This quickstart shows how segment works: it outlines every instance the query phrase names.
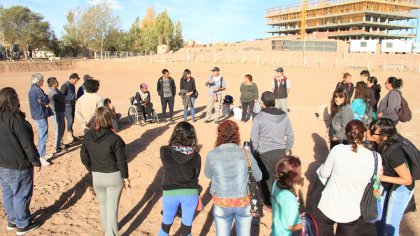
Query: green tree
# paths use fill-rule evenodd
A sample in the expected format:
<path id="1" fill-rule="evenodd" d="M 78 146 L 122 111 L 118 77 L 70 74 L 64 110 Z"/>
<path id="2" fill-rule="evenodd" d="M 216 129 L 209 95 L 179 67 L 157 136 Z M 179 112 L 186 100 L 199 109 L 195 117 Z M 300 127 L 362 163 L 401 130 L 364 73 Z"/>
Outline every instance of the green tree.
<path id="1" fill-rule="evenodd" d="M 79 52 L 81 52 L 82 48 L 82 44 L 76 28 L 76 22 L 75 11 L 78 11 L 76 10 L 69 10 L 66 15 L 67 19 L 67 23 L 64 27 L 64 34 L 62 40 L 63 47 L 66 54 L 69 53 L 73 56 L 77 56 Z"/>
<path id="2" fill-rule="evenodd" d="M 176 51 L 178 50 L 184 46 L 184 42 L 182 34 L 182 28 L 181 23 L 178 19 L 175 30 L 175 34 L 174 38 L 171 43 L 172 47 L 171 45 L 172 50 Z"/>
<path id="3" fill-rule="evenodd" d="M 143 51 L 141 39 L 141 28 L 140 19 L 137 17 L 135 21 L 130 28 L 126 35 L 126 42 L 131 51 L 139 52 Z"/>
<path id="4" fill-rule="evenodd" d="M 0 8 L 0 30 L 2 35 L 5 42 L 11 44 L 18 43 L 27 50 L 31 47 L 34 48 L 36 47 L 41 48 L 47 45 L 48 41 L 54 36 L 54 32 L 50 31 L 50 26 L 49 22 L 44 21 L 43 16 L 37 13 L 32 12 L 29 8 L 21 6 L 13 6 L 9 8 Z M 26 52 L 24 57 L 27 57 Z"/>
<path id="5" fill-rule="evenodd" d="M 154 8 L 151 6 L 147 8 L 146 15 L 143 19 L 141 23 L 141 37 L 142 47 L 145 53 L 156 52 L 158 41 L 156 26 L 156 20 Z"/>
<path id="6" fill-rule="evenodd" d="M 167 45 L 167 49 L 170 50 L 171 44 L 172 39 L 174 34 L 174 26 L 171 20 L 168 15 L 167 11 L 165 10 L 158 15 L 156 19 L 156 28 L 158 40 L 158 45 L 165 44 Z"/>

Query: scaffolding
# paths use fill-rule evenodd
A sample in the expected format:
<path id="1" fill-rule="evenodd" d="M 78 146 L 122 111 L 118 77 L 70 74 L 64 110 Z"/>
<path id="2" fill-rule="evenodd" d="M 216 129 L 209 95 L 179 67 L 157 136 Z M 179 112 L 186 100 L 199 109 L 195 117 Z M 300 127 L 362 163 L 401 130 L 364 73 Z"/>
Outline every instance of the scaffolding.
<path id="1" fill-rule="evenodd" d="M 416 0 L 329 0 L 317 1 L 314 0 L 300 3 L 287 5 L 279 8 L 266 9 L 266 24 L 273 28 L 267 31 L 273 35 L 302 35 L 304 32 L 307 35 L 321 35 L 328 38 L 334 38 L 347 40 L 352 39 L 376 39 L 399 38 L 405 39 L 415 37 L 415 33 L 408 33 L 409 30 L 413 31 L 416 27 L 410 24 L 410 20 L 418 18 L 420 6 L 420 1 Z M 390 30 L 406 31 L 406 34 L 392 34 Z"/>

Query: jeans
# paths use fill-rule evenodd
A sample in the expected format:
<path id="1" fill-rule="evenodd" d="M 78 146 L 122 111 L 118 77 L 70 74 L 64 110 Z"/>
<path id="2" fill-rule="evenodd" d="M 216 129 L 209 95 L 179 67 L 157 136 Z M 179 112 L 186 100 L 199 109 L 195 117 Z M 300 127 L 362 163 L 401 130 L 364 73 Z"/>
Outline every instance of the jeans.
<path id="1" fill-rule="evenodd" d="M 191 115 L 193 122 L 195 119 L 195 114 L 194 103 L 196 98 L 194 97 L 190 97 L 190 109 Z M 188 115 L 188 107 L 186 106 L 184 106 L 184 119 L 186 122 Z"/>
<path id="2" fill-rule="evenodd" d="M 191 235 L 191 228 L 198 202 L 198 195 L 192 195 L 188 196 L 163 196 L 163 214 L 162 227 L 159 232 L 158 236 L 168 236 L 169 234 L 170 228 L 173 222 L 178 209 L 178 206 L 181 205 L 182 213 L 182 225 L 184 225 L 180 227 L 188 228 L 186 233 L 185 231 L 183 235 Z M 162 228 L 165 227 L 165 230 Z"/>
<path id="3" fill-rule="evenodd" d="M 67 132 L 73 132 L 73 127 L 75 111 L 75 106 L 74 106 L 71 104 L 66 104 L 65 109 L 66 127 Z"/>
<path id="4" fill-rule="evenodd" d="M 235 218 L 236 234 L 238 236 L 249 236 L 250 234 L 252 218 L 250 211 L 250 205 L 245 207 L 236 207 L 224 208 L 214 205 L 213 208 L 213 213 L 216 226 L 216 236 L 229 236 L 231 232 L 232 222 Z"/>
<path id="5" fill-rule="evenodd" d="M 111 236 L 118 235 L 118 211 L 120 198 L 123 186 L 123 182 L 120 171 L 110 173 L 92 172 L 93 186 L 97 194 L 100 201 L 100 208 L 101 220 L 103 231 L 106 236 Z"/>
<path id="6" fill-rule="evenodd" d="M 242 114 L 241 121 L 245 121 L 249 120 L 247 118 L 247 113 L 248 113 L 247 111 L 249 106 L 249 112 L 252 116 L 254 119 L 255 115 L 255 114 L 253 110 L 254 110 L 254 101 L 250 101 L 252 102 L 242 102 Z"/>
<path id="7" fill-rule="evenodd" d="M 168 104 L 169 106 L 169 118 L 173 119 L 172 118 L 173 116 L 174 102 L 174 98 L 172 95 L 171 97 L 164 98 L 166 97 L 161 97 L 162 113 L 163 118 L 167 118 L 166 115 L 166 108 Z"/>
<path id="8" fill-rule="evenodd" d="M 48 137 L 48 118 L 42 118 L 44 119 L 36 120 L 35 121 L 38 131 L 38 152 L 40 157 L 42 157 L 46 155 L 46 145 Z"/>
<path id="9" fill-rule="evenodd" d="M 15 223 L 17 227 L 22 228 L 26 227 L 30 224 L 31 220 L 31 216 L 29 208 L 33 192 L 33 169 L 32 167 L 26 170 L 17 170 L 0 167 L 0 183 L 2 187 L 3 202 L 3 206 L 7 214 L 7 220 L 12 223 Z"/>
<path id="10" fill-rule="evenodd" d="M 407 187 L 403 185 L 397 188 L 389 193 L 381 186 L 381 193 L 382 191 L 381 201 L 378 207 L 379 215 L 376 223 L 378 235 L 397 236 L 399 235 L 399 227 L 405 210 L 414 192 L 414 189 L 410 191 Z"/>
<path id="11" fill-rule="evenodd" d="M 55 115 L 51 117 L 54 122 L 55 126 L 55 143 L 54 141 L 55 148 L 56 150 L 60 148 L 62 141 L 65 129 L 65 113 L 63 112 L 55 112 Z"/>
<path id="12" fill-rule="evenodd" d="M 287 98 L 282 98 L 280 99 L 275 99 L 275 107 L 282 110 L 283 111 L 287 114 L 288 112 L 288 107 Z"/>

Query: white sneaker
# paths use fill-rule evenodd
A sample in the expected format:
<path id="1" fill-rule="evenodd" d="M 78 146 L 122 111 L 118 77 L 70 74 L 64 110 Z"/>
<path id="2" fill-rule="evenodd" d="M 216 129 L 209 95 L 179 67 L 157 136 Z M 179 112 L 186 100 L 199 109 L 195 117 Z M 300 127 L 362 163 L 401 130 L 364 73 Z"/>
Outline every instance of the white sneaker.
<path id="1" fill-rule="evenodd" d="M 45 154 L 43 157 L 46 161 L 47 160 L 53 157 L 55 155 L 46 153 Z"/>
<path id="2" fill-rule="evenodd" d="M 51 163 L 46 160 L 45 157 L 40 157 L 40 161 L 42 166 L 49 166 Z"/>

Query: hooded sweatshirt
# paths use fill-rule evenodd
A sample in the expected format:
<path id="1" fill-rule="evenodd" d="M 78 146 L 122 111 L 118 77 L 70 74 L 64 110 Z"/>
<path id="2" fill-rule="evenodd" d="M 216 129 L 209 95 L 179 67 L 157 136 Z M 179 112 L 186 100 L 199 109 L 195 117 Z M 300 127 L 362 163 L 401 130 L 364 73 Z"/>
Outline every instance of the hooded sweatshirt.
<path id="1" fill-rule="evenodd" d="M 163 190 L 188 189 L 201 189 L 198 183 L 198 179 L 201 169 L 201 158 L 200 154 L 196 151 L 186 154 L 180 150 L 176 151 L 173 147 L 167 146 L 162 146 L 160 150 L 160 156 L 163 166 L 164 173 L 162 182 L 162 186 Z"/>
<path id="2" fill-rule="evenodd" d="M 253 121 L 253 125 L 251 131 L 251 142 L 253 150 L 259 152 L 259 154 L 278 149 L 291 149 L 294 143 L 294 136 L 291 124 L 289 119 L 287 115 L 282 110 L 275 108 L 266 108 L 257 114 Z"/>
<path id="3" fill-rule="evenodd" d="M 89 171 L 105 173 L 112 173 L 117 171 L 121 171 L 121 178 L 128 178 L 128 172 L 127 157 L 125 151 L 125 144 L 121 137 L 116 134 L 110 129 L 102 129 L 98 132 L 90 129 L 86 134 L 83 140 L 81 148 L 81 158 L 82 162 Z"/>

